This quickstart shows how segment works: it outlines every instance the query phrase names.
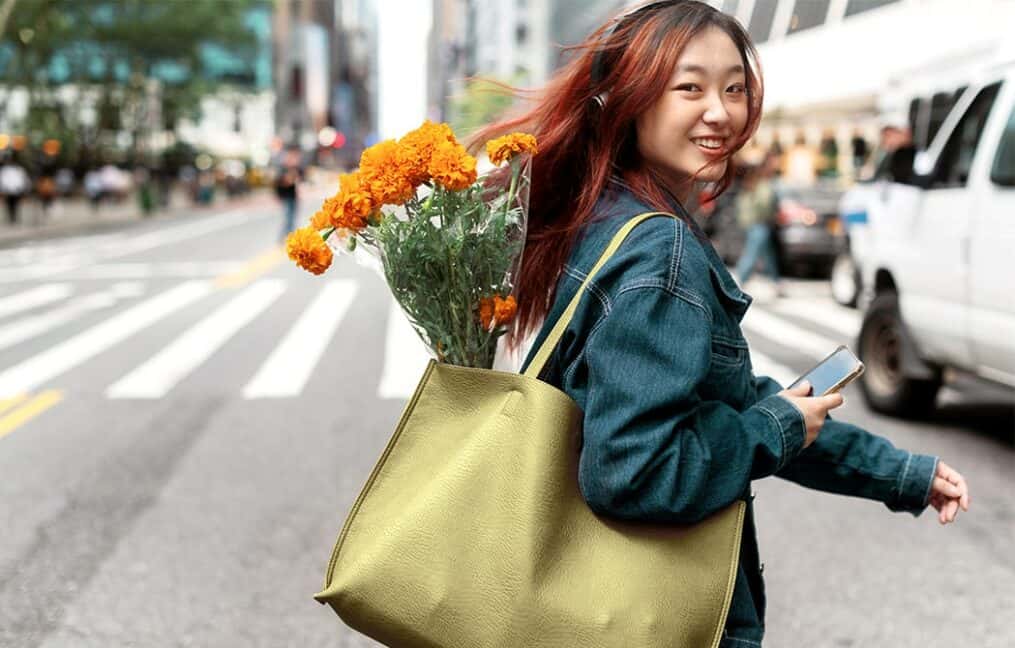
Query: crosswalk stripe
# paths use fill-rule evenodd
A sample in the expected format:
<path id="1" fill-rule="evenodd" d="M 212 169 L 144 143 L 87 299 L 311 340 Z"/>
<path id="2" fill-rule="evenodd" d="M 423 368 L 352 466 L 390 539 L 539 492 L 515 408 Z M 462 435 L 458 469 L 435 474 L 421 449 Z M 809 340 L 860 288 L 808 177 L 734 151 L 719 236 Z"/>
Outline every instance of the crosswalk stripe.
<path id="1" fill-rule="evenodd" d="M 355 281 L 341 280 L 326 284 L 317 297 L 300 317 L 262 365 L 254 377 L 244 388 L 243 393 L 245 399 L 295 397 L 301 393 L 306 383 L 352 303 L 357 292 Z"/>
<path id="2" fill-rule="evenodd" d="M 152 263 L 148 262 L 126 263 L 109 263 L 93 265 L 76 271 L 74 277 L 78 279 L 155 278 L 160 277 L 194 278 L 199 277 L 212 277 L 235 271 L 244 264 L 240 262 L 219 261 L 215 262 L 168 262 Z"/>
<path id="3" fill-rule="evenodd" d="M 818 360 L 822 359 L 837 348 L 841 344 L 851 342 L 850 340 L 833 341 L 802 327 L 795 325 L 784 319 L 759 308 L 754 308 L 749 310 L 742 323 L 742 327 L 750 333 L 764 337 L 774 343 L 787 348 L 795 349 L 806 355 Z"/>
<path id="4" fill-rule="evenodd" d="M 255 318 L 277 299 L 285 289 L 285 282 L 281 280 L 261 280 L 250 286 L 229 302 L 195 325 L 146 362 L 108 388 L 105 395 L 110 398 L 160 398 L 217 350 L 238 331 Z"/>
<path id="5" fill-rule="evenodd" d="M 760 352 L 752 349 L 751 352 L 751 362 L 756 376 L 767 376 L 774 379 L 781 385 L 785 387 L 792 383 L 799 375 L 791 369 Z"/>
<path id="6" fill-rule="evenodd" d="M 774 307 L 776 311 L 795 319 L 802 319 L 819 325 L 832 330 L 850 340 L 854 339 L 858 335 L 862 321 L 862 315 L 857 311 L 819 300 L 811 299 L 782 299 L 775 302 Z"/>
<path id="7" fill-rule="evenodd" d="M 252 221 L 272 216 L 269 212 L 252 211 L 248 208 L 241 207 L 220 212 L 196 222 L 151 231 L 119 241 L 91 248 L 82 253 L 72 252 L 56 257 L 44 264 L 0 269 L 0 283 L 18 282 L 31 279 L 44 278 L 74 270 L 82 266 L 109 259 L 127 256 L 154 248 L 178 243 L 194 238 L 207 235 L 220 230 L 244 225 Z"/>
<path id="8" fill-rule="evenodd" d="M 431 356 L 426 347 L 395 300 L 391 298 L 388 316 L 384 365 L 377 393 L 381 399 L 396 399 L 407 398 L 413 394 Z"/>
<path id="9" fill-rule="evenodd" d="M 63 397 L 62 391 L 54 390 L 49 390 L 42 393 L 9 414 L 0 419 L 0 439 L 18 427 L 59 403 Z"/>
<path id="10" fill-rule="evenodd" d="M 208 282 L 190 280 L 139 304 L 67 340 L 0 373 L 0 397 L 30 391 L 41 384 L 91 358 L 169 314 L 209 294 L 211 287 Z"/>
<path id="11" fill-rule="evenodd" d="M 71 284 L 60 283 L 56 284 L 47 284 L 0 299 L 0 317 L 2 317 L 29 310 L 57 301 L 67 298 L 73 291 Z"/>
<path id="12" fill-rule="evenodd" d="M 83 296 L 57 309 L 38 315 L 20 319 L 0 328 L 0 350 L 8 348 L 20 342 L 44 333 L 76 319 L 87 312 L 106 308 L 115 304 L 120 296 L 128 296 L 123 293 L 129 289 L 124 288 L 128 284 L 120 284 L 108 290 Z"/>

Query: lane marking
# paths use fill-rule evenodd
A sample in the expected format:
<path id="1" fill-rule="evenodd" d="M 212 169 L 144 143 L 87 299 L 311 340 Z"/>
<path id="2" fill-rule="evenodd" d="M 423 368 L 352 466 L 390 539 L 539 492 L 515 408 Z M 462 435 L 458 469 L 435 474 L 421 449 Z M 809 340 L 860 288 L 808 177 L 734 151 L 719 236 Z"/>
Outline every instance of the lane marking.
<path id="1" fill-rule="evenodd" d="M 227 273 L 234 272 L 243 266 L 243 262 L 231 261 L 215 261 L 211 262 L 186 261 L 182 262 L 172 262 L 150 263 L 145 262 L 131 263 L 113 263 L 99 264 L 84 268 L 75 274 L 74 279 L 108 279 L 127 278 L 131 279 L 163 277 L 174 278 L 199 278 L 216 276 Z"/>
<path id="2" fill-rule="evenodd" d="M 385 345 L 384 365 L 377 392 L 380 399 L 408 399 L 414 392 L 431 356 L 423 341 L 412 326 L 394 298 L 390 298 Z"/>
<path id="3" fill-rule="evenodd" d="M 772 304 L 775 310 L 794 319 L 803 319 L 832 330 L 849 339 L 851 344 L 859 333 L 862 322 L 862 315 L 857 311 L 831 303 L 813 299 L 782 299 Z"/>
<path id="4" fill-rule="evenodd" d="M 780 346 L 798 351 L 817 360 L 821 360 L 841 344 L 852 344 L 852 340 L 833 341 L 809 330 L 791 323 L 782 318 L 757 308 L 751 308 L 742 322 L 742 328 L 752 333 L 763 337 Z"/>
<path id="5" fill-rule="evenodd" d="M 0 439 L 6 435 L 54 406 L 63 399 L 63 393 L 58 390 L 48 390 L 39 394 L 23 405 L 0 419 Z"/>
<path id="6" fill-rule="evenodd" d="M 327 283 L 316 298 L 295 323 L 242 391 L 245 399 L 295 397 L 301 393 L 313 370 L 317 365 L 335 332 L 351 306 L 358 291 L 356 283 L 350 280 L 341 280 Z"/>
<path id="7" fill-rule="evenodd" d="M 17 405 L 22 402 L 27 398 L 27 394 L 21 394 L 8 398 L 0 399 L 0 414 Z"/>
<path id="8" fill-rule="evenodd" d="M 73 321 L 88 312 L 111 307 L 121 299 L 138 295 L 142 290 L 138 284 L 123 284 L 115 284 L 108 290 L 82 296 L 59 308 L 39 315 L 22 318 L 0 328 L 0 350 L 4 349 Z"/>
<path id="9" fill-rule="evenodd" d="M 70 284 L 62 283 L 47 284 L 5 297 L 0 300 L 0 317 L 33 309 L 66 298 L 72 294 L 73 290 Z"/>
<path id="10" fill-rule="evenodd" d="M 799 374 L 788 367 L 778 362 L 766 355 L 752 349 L 750 354 L 755 376 L 767 376 L 774 379 L 785 388 L 795 380 Z"/>
<path id="11" fill-rule="evenodd" d="M 128 398 L 143 398 L 152 399 L 162 397 L 222 346 L 236 333 L 259 315 L 285 291 L 285 281 L 276 279 L 258 281 L 185 332 L 161 351 L 107 389 L 106 396 L 113 399 Z"/>
<path id="12" fill-rule="evenodd" d="M 127 256 L 154 248 L 178 243 L 228 228 L 243 226 L 254 220 L 263 219 L 275 216 L 270 212 L 251 211 L 249 207 L 240 207 L 211 215 L 198 222 L 163 228 L 142 234 L 132 238 L 91 249 L 89 255 L 70 254 L 52 259 L 44 266 L 30 266 L 22 268 L 0 270 L 0 283 L 16 282 L 50 276 L 76 270 L 82 266 L 91 265 L 103 260 Z"/>
<path id="13" fill-rule="evenodd" d="M 194 302 L 210 293 L 211 288 L 208 282 L 199 281 L 186 282 L 141 303 L 71 338 L 0 373 L 0 397 L 29 391 L 104 351 L 169 314 Z"/>
<path id="14" fill-rule="evenodd" d="M 245 284 L 257 277 L 268 272 L 287 258 L 285 250 L 282 246 L 276 246 L 255 257 L 235 271 L 217 277 L 214 283 L 217 288 L 229 288 Z"/>

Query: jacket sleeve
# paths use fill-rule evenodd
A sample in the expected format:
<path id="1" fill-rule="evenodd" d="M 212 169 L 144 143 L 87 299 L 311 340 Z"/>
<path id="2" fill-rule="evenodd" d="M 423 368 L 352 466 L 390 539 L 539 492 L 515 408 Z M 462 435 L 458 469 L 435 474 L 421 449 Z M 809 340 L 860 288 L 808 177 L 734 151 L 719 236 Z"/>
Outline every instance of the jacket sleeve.
<path id="1" fill-rule="evenodd" d="M 586 501 L 595 512 L 620 518 L 686 523 L 696 522 L 736 501 L 748 491 L 750 480 L 774 474 L 801 450 L 805 435 L 802 413 L 779 395 L 763 399 L 742 413 L 719 401 L 704 401 L 698 395 L 698 387 L 709 375 L 712 359 L 710 319 L 705 309 L 654 285 L 621 290 L 608 312 L 598 321 L 585 346 L 588 387 L 585 405 L 583 440 L 579 466 L 579 484 Z"/>
<path id="2" fill-rule="evenodd" d="M 931 485 L 937 469 L 938 457 L 916 454 L 896 448 L 885 438 L 872 434 L 856 426 L 828 417 L 815 441 L 778 472 L 777 476 L 816 490 L 882 501 L 891 511 L 906 512 L 919 516 L 927 506 Z M 754 381 L 758 398 L 762 398 L 783 390 L 777 382 L 767 377 L 757 377 Z"/>

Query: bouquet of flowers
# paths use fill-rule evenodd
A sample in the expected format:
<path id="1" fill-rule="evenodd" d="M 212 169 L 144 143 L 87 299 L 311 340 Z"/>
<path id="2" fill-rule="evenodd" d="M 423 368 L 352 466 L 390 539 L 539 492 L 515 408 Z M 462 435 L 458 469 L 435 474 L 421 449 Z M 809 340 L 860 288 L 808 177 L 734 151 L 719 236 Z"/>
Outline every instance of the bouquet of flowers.
<path id="1" fill-rule="evenodd" d="M 518 132 L 487 142 L 486 150 L 494 170 L 479 178 L 476 161 L 456 139 L 449 125 L 428 122 L 400 139 L 381 142 L 363 151 L 358 170 L 340 176 L 338 192 L 315 213 L 309 225 L 290 234 L 286 242 L 287 253 L 298 265 L 317 275 L 325 271 L 333 260 L 333 248 L 351 253 L 359 245 L 380 260 L 388 286 L 415 330 L 438 361 L 461 366 L 492 368 L 498 339 L 506 332 L 518 305 L 510 294 L 525 240 L 530 159 L 537 151 L 535 137 Z"/>

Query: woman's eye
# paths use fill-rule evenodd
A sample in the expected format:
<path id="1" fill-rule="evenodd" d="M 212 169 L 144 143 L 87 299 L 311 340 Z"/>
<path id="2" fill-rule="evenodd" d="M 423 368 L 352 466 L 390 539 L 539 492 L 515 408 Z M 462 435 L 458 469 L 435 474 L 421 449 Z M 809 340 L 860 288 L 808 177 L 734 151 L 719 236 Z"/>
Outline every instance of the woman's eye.
<path id="1" fill-rule="evenodd" d="M 746 87 L 740 84 L 736 84 L 738 85 L 731 86 L 728 91 L 739 94 L 746 92 Z"/>
<path id="2" fill-rule="evenodd" d="M 675 90 L 686 91 L 697 92 L 701 90 L 697 84 L 686 83 L 678 85 Z"/>

